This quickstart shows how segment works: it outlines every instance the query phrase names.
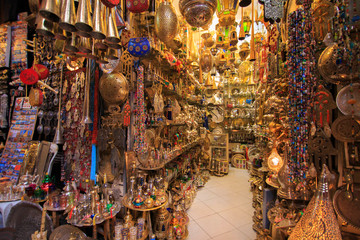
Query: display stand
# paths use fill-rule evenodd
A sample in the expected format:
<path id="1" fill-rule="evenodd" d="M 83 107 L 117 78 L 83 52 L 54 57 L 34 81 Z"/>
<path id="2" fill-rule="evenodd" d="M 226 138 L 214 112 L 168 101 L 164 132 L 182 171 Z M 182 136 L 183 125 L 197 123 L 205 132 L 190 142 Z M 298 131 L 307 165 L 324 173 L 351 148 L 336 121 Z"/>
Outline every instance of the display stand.
<path id="1" fill-rule="evenodd" d="M 219 176 L 223 176 L 229 173 L 229 155 L 228 144 L 229 146 L 228 134 L 210 134 L 210 162 L 209 169 L 214 175 Z"/>

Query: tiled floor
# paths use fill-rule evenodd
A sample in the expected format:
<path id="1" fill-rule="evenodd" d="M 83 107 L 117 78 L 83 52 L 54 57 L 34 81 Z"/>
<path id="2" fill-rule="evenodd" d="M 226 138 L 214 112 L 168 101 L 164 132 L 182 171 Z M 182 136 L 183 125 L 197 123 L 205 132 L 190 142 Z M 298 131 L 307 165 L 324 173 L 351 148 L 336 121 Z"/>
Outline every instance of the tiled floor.
<path id="1" fill-rule="evenodd" d="M 253 212 L 252 203 L 252 195 L 250 191 L 250 186 L 248 182 L 249 176 L 247 170 L 243 170 L 230 168 L 229 175 L 222 177 L 218 177 L 212 176 L 202 189 L 200 188 L 192 205 L 188 212 L 190 219 L 188 240 L 206 240 L 210 239 L 223 240 L 254 240 L 256 235 L 252 228 L 252 216 Z"/>

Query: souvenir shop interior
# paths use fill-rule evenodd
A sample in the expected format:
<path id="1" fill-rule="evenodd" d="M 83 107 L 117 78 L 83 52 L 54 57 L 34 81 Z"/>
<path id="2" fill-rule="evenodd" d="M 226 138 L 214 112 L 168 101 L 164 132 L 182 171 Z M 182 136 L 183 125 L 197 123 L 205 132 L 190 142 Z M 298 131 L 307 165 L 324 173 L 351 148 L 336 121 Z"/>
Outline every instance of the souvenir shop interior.
<path id="1" fill-rule="evenodd" d="M 25 0 L 0 1 L 0 239 L 63 240 L 73 239 L 142 240 L 205 240 L 209 239 L 228 240 L 360 240 L 360 1 L 356 0 Z"/>

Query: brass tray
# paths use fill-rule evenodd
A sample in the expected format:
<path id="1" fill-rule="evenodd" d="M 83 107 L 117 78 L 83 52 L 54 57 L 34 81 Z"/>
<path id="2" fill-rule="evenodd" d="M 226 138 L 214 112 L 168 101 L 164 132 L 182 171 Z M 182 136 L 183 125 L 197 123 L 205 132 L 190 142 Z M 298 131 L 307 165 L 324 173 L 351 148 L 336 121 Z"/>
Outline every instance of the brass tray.
<path id="1" fill-rule="evenodd" d="M 159 206 L 150 208 L 136 208 L 133 206 L 132 205 L 128 205 L 128 195 L 125 195 L 123 198 L 122 202 L 125 207 L 132 210 L 137 211 L 153 211 L 159 209 L 163 207 L 167 204 L 168 201 L 168 197 L 165 202 Z"/>

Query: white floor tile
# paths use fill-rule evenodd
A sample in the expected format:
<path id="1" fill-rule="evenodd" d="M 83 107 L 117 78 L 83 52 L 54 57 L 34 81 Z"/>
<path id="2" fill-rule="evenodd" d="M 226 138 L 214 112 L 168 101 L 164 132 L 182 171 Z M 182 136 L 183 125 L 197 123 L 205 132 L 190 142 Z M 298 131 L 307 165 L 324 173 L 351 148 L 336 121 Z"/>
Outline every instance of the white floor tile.
<path id="1" fill-rule="evenodd" d="M 219 215 L 218 214 L 214 214 L 209 216 L 201 218 L 197 220 L 196 221 L 199 226 L 211 237 L 215 237 L 216 236 L 230 231 L 235 229 L 234 227 Z"/>
<path id="2" fill-rule="evenodd" d="M 207 205 L 207 206 L 217 213 L 225 210 L 230 209 L 235 206 L 233 204 L 233 203 L 229 201 L 227 201 L 220 197 L 216 197 L 218 198 L 214 198 L 203 202 Z"/>
<path id="3" fill-rule="evenodd" d="M 228 176 L 218 177 L 212 176 L 202 189 L 200 188 L 192 205 L 188 212 L 190 218 L 189 229 L 189 235 L 188 239 L 193 240 L 205 240 L 209 239 L 224 240 L 254 240 L 256 235 L 252 228 L 252 218 L 254 210 L 252 207 L 252 193 L 250 192 L 249 175 L 248 171 L 232 168 L 230 168 Z"/>
<path id="4" fill-rule="evenodd" d="M 248 203 L 240 205 L 239 204 L 239 208 L 245 212 L 251 215 L 252 216 L 255 210 L 254 209 L 252 206 L 252 203 Z"/>
<path id="5" fill-rule="evenodd" d="M 252 215 L 249 214 L 238 207 L 230 209 L 217 213 L 236 228 L 252 223 Z"/>
<path id="6" fill-rule="evenodd" d="M 189 216 L 191 216 L 192 219 L 196 220 L 200 218 L 214 214 L 215 212 L 205 204 L 202 202 L 196 202 L 198 203 L 193 203 L 193 204 L 187 212 Z"/>
<path id="7" fill-rule="evenodd" d="M 251 240 L 248 237 L 248 236 L 236 229 L 229 232 L 224 233 L 214 237 L 213 240 Z"/>
<path id="8" fill-rule="evenodd" d="M 188 240 L 208 240 L 212 238 L 198 225 L 195 221 L 191 221 L 188 227 L 189 235 Z"/>
<path id="9" fill-rule="evenodd" d="M 254 230 L 252 228 L 253 223 L 249 223 L 249 224 L 244 225 L 238 228 L 237 229 L 241 232 L 245 234 L 249 239 L 254 240 L 256 239 L 256 234 Z"/>
<path id="10" fill-rule="evenodd" d="M 218 195 L 213 192 L 205 188 L 206 189 L 202 189 L 198 191 L 196 198 L 202 201 L 204 201 L 217 197 L 217 196 Z"/>
<path id="11" fill-rule="evenodd" d="M 209 190 L 218 196 L 223 196 L 221 195 L 229 194 L 234 192 L 232 188 L 232 187 L 227 184 L 218 184 L 220 185 L 210 188 Z"/>

